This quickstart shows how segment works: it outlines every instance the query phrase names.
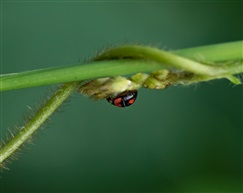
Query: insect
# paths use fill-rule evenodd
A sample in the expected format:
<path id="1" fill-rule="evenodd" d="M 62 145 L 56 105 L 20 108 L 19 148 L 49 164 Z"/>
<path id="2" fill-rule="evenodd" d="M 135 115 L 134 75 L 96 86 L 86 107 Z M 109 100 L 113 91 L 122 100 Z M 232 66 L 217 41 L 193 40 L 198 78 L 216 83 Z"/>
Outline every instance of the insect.
<path id="1" fill-rule="evenodd" d="M 133 104 L 135 101 L 137 97 L 138 92 L 136 91 L 126 91 L 124 92 L 123 92 L 114 97 L 108 97 L 106 100 L 110 103 L 118 107 L 127 107 Z"/>

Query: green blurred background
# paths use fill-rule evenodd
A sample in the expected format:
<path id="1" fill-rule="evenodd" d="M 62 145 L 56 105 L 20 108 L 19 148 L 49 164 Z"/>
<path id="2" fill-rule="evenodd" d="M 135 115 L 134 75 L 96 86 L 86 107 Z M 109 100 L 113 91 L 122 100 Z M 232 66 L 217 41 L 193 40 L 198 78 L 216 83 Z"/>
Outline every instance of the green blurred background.
<path id="1" fill-rule="evenodd" d="M 233 86 L 228 80 L 218 80 L 185 87 L 179 86 L 157 91 L 141 89 L 136 103 L 131 107 L 123 109 L 112 106 L 105 101 L 93 101 L 76 93 L 63 107 L 61 112 L 55 114 L 45 129 L 34 137 L 34 145 L 27 145 L 12 163 L 6 165 L 11 169 L 0 172 L 0 192 L 40 192 L 242 192 L 242 172 L 243 86 Z M 125 43 L 143 43 L 173 50 L 196 46 L 239 40 L 243 40 L 243 1 L 227 1 L 204 2 L 190 1 L 144 1 L 138 2 L 122 1 L 64 1 L 1 1 L 1 61 L 1 73 L 10 73 L 49 67 L 75 64 L 93 56 L 104 46 Z M 17 124 L 23 124 L 23 116 L 29 113 L 28 106 L 37 107 L 57 87 L 47 86 L 5 92 L 1 94 L 1 138 L 5 138 L 8 130 Z"/>

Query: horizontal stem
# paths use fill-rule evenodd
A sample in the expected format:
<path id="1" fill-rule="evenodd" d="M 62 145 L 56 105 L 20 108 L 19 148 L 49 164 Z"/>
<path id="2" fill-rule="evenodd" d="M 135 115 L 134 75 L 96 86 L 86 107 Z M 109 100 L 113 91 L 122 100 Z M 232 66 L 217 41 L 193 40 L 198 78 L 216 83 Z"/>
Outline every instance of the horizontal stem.
<path id="1" fill-rule="evenodd" d="M 136 60 L 138 61 L 120 60 L 115 61 L 98 61 L 89 63 L 85 65 L 68 66 L 52 68 L 43 69 L 18 73 L 9 74 L 1 75 L 0 78 L 0 84 L 1 86 L 0 91 L 4 91 L 8 90 L 39 86 L 62 83 L 66 82 L 75 81 L 80 81 L 90 79 L 103 77 L 108 76 L 114 76 L 130 74 L 138 72 L 146 72 L 161 69 L 162 65 L 154 62 L 149 65 L 146 61 Z"/>
<path id="2" fill-rule="evenodd" d="M 207 61 L 211 61 L 215 62 L 219 61 L 236 60 L 242 60 L 243 58 L 243 41 L 238 41 L 234 42 L 223 43 L 219 44 L 211 45 L 197 47 L 184 49 L 180 50 L 173 51 L 171 52 L 187 58 L 195 60 L 201 58 Z"/>
<path id="3" fill-rule="evenodd" d="M 150 61 L 157 62 L 161 64 L 168 69 L 170 68 L 174 68 L 190 72 L 201 75 L 212 76 L 217 76 L 221 75 L 221 76 L 230 74 L 234 74 L 242 72 L 240 64 L 236 62 L 231 64 L 230 66 L 222 65 L 206 65 L 202 63 L 186 58 L 177 55 L 152 47 L 144 46 L 130 45 L 121 46 L 116 48 L 111 49 L 97 56 L 94 60 L 109 60 L 121 58 L 143 59 L 149 62 Z M 237 59 L 238 59 L 242 56 L 240 54 Z"/>
<path id="4" fill-rule="evenodd" d="M 81 64 L 73 66 L 68 66 L 42 69 L 18 73 L 4 74 L 0 76 L 0 91 L 4 91 L 9 90 L 61 83 L 75 81 L 79 81 L 109 76 L 127 75 L 139 72 L 147 72 L 162 69 L 166 67 L 182 69 L 193 73 L 210 76 L 241 73 L 243 72 L 243 67 L 242 63 L 224 67 L 204 65 L 190 59 L 198 59 L 198 57 L 202 57 L 207 61 L 218 62 L 216 61 L 235 60 L 243 60 L 243 41 L 239 41 L 237 42 L 233 42 L 214 45 L 191 48 L 174 51 L 171 53 L 160 50 L 155 48 L 142 46 L 123 46 L 109 50 L 102 55 L 102 54 L 95 58 L 94 60 L 105 60 L 103 61 L 93 61 L 87 64 Z M 123 58 L 130 58 L 131 59 L 120 59 Z M 115 58 L 117 60 L 111 60 Z"/>

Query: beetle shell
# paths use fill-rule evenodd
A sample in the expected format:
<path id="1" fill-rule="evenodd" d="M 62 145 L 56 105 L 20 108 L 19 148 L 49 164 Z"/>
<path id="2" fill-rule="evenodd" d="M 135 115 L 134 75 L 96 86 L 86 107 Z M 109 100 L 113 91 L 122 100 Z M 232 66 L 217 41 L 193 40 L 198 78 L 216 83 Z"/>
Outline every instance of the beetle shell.
<path id="1" fill-rule="evenodd" d="M 110 103 L 118 107 L 127 107 L 133 104 L 135 101 L 137 97 L 138 92 L 136 91 L 126 91 L 124 92 L 123 92 L 119 94 L 115 97 L 109 97 L 108 96 L 107 101 Z"/>

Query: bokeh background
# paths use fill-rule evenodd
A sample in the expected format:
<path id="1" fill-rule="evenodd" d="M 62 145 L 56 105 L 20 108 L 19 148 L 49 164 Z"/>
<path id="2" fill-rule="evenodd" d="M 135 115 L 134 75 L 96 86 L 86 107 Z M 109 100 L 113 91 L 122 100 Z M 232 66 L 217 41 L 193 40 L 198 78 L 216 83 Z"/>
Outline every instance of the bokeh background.
<path id="1" fill-rule="evenodd" d="M 242 192 L 242 172 L 243 86 L 233 86 L 228 80 L 217 80 L 185 87 L 179 86 L 157 91 L 141 89 L 136 104 L 124 110 L 111 105 L 104 101 L 93 101 L 77 93 L 64 105 L 61 112 L 55 114 L 48 125 L 34 137 L 34 145 L 27 145 L 12 163 L 6 165 L 9 169 L 0 172 L 0 192 L 150 192 Z M 1 73 L 10 73 L 50 67 L 76 64 L 95 55 L 97 51 L 108 45 L 114 45 L 126 43 L 140 43 L 153 45 L 172 50 L 231 41 L 243 40 L 243 1 L 136 1 L 10 1 L 1 1 Z M 35 107 L 54 91 L 55 85 L 1 92 L 1 138 L 5 138 L 9 130 L 15 125 L 24 123 L 23 116 L 30 112 L 28 106 Z"/>

